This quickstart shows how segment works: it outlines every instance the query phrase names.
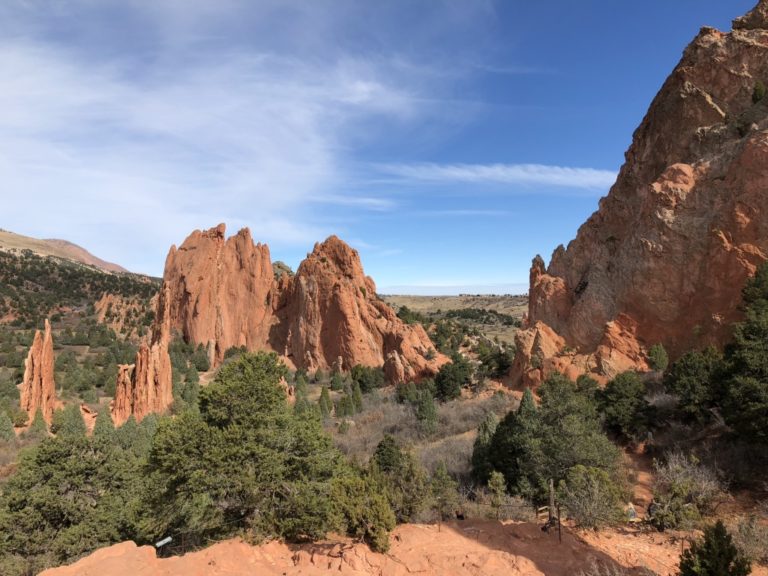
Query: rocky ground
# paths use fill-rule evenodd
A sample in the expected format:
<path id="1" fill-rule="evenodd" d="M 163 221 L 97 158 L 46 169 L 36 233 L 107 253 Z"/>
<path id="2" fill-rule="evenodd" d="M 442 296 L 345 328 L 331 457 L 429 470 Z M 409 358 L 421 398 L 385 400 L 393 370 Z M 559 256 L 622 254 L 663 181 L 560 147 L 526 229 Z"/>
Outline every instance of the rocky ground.
<path id="1" fill-rule="evenodd" d="M 491 521 L 465 521 L 436 525 L 402 525 L 393 532 L 391 550 L 386 554 L 372 553 L 367 546 L 344 539 L 333 539 L 312 545 L 290 546 L 276 541 L 259 546 L 251 546 L 239 540 L 228 540 L 185 556 L 158 559 L 152 547 L 138 547 L 130 541 L 100 550 L 72 565 L 44 571 L 41 576 L 172 576 L 303 575 L 340 574 L 395 576 L 414 573 L 444 576 L 542 575 L 557 576 L 576 575 L 597 565 L 619 567 L 626 574 L 657 574 L 666 576 L 675 574 L 681 547 L 680 536 L 645 532 L 630 528 L 594 533 L 578 533 L 565 528 L 560 543 L 557 533 L 543 533 L 537 524 L 525 523 L 502 523 Z M 756 568 L 752 573 L 761 576 L 768 574 L 766 568 Z"/>

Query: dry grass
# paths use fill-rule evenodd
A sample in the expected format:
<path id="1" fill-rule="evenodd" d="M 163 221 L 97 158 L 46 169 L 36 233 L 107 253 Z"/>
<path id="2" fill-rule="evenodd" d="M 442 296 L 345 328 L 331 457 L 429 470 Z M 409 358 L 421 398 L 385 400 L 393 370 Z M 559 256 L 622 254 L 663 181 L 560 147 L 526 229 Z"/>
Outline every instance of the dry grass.
<path id="1" fill-rule="evenodd" d="M 463 296 L 419 296 L 397 295 L 386 295 L 381 297 L 389 304 L 396 307 L 405 306 L 416 312 L 423 313 L 433 313 L 439 311 L 443 311 L 473 308 L 478 309 L 487 309 L 521 318 L 527 310 L 528 301 L 526 296 L 497 295 Z"/>
<path id="2" fill-rule="evenodd" d="M 413 410 L 409 405 L 396 403 L 393 387 L 376 391 L 364 397 L 364 411 L 350 420 L 350 428 L 344 435 L 338 432 L 338 422 L 329 422 L 335 443 L 349 458 L 362 464 L 366 463 L 385 434 L 393 435 L 405 448 L 413 451 L 424 467 L 431 473 L 440 462 L 445 462 L 449 472 L 461 480 L 468 478 L 470 461 L 476 430 L 487 414 L 492 411 L 503 417 L 518 401 L 510 394 L 501 393 L 480 398 L 462 399 L 438 405 L 438 426 L 435 434 L 426 437 L 421 431 Z"/>

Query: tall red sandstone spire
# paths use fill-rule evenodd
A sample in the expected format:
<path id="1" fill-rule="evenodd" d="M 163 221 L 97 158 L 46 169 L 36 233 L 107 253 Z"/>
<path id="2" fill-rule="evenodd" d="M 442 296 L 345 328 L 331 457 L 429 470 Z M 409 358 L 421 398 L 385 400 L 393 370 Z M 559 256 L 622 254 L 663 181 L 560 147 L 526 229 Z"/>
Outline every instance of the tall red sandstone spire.
<path id="1" fill-rule="evenodd" d="M 135 365 L 118 365 L 115 397 L 110 407 L 113 421 L 118 426 L 123 424 L 132 414 L 138 422 L 151 413 L 162 413 L 173 403 L 171 365 L 166 343 L 161 341 L 150 345 L 143 341 L 137 353 Z"/>
<path id="2" fill-rule="evenodd" d="M 20 387 L 20 408 L 28 413 L 30 423 L 34 417 L 38 409 L 42 412 L 45 421 L 50 425 L 56 405 L 54 374 L 54 363 L 53 340 L 49 321 L 46 318 L 44 332 L 37 330 L 26 360 L 23 381 Z"/>

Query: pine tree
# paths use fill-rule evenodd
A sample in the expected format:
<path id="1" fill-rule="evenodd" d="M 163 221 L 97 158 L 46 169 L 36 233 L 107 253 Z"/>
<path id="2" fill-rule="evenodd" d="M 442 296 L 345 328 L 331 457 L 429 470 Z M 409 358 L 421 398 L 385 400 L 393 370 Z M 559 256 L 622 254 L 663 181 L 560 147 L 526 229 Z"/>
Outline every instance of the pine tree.
<path id="1" fill-rule="evenodd" d="M 429 390 L 425 389 L 419 391 L 418 398 L 415 407 L 415 411 L 422 433 L 428 435 L 432 435 L 437 431 L 438 417 L 437 410 L 434 398 Z"/>
<path id="2" fill-rule="evenodd" d="M 734 343 L 726 350 L 726 362 L 731 374 L 724 395 L 723 415 L 727 423 L 735 429 L 745 440 L 764 444 L 768 444 L 768 264 L 763 264 L 752 279 L 748 282 L 743 291 L 743 299 L 745 307 L 745 321 L 735 325 L 733 337 Z"/>
<path id="3" fill-rule="evenodd" d="M 722 521 L 718 520 L 716 524 L 705 529 L 703 541 L 695 542 L 681 557 L 679 576 L 745 576 L 751 573 L 751 567 L 749 561 L 740 556 L 731 536 L 726 529 Z"/>
<path id="4" fill-rule="evenodd" d="M 506 495 L 506 482 L 503 475 L 499 471 L 494 471 L 490 473 L 488 484 L 488 488 L 491 498 L 491 505 L 495 511 L 496 517 L 498 520 L 500 516 L 500 510 Z"/>
<path id="5" fill-rule="evenodd" d="M 344 381 L 342 375 L 337 371 L 332 374 L 331 380 L 331 390 L 338 391 L 342 390 L 344 386 Z"/>
<path id="6" fill-rule="evenodd" d="M 448 472 L 445 463 L 441 462 L 437 467 L 432 477 L 430 485 L 435 509 L 439 515 L 441 520 L 445 520 L 454 516 L 458 503 L 458 485 Z"/>
<path id="7" fill-rule="evenodd" d="M 359 383 L 356 381 L 354 381 L 352 387 L 352 399 L 356 414 L 363 411 L 363 399 L 361 389 Z"/>
<path id="8" fill-rule="evenodd" d="M 51 426 L 51 432 L 63 438 L 67 438 L 85 436 L 87 431 L 79 406 L 73 404 L 55 412 Z"/>
<path id="9" fill-rule="evenodd" d="M 322 418 L 328 418 L 330 415 L 333 408 L 328 389 L 326 386 L 322 386 L 321 392 L 319 400 L 319 405 Z"/>
<path id="10" fill-rule="evenodd" d="M 10 418 L 6 412 L 0 410 L 0 442 L 10 442 L 16 439 L 13 423 Z"/>
<path id="11" fill-rule="evenodd" d="M 485 484 L 488 480 L 493 468 L 490 462 L 489 453 L 492 439 L 499 423 L 499 417 L 493 412 L 490 411 L 478 428 L 478 433 L 474 444 L 472 456 L 472 475 L 476 482 L 480 484 Z"/>
<path id="12" fill-rule="evenodd" d="M 24 434 L 28 439 L 39 440 L 48 437 L 48 427 L 41 410 L 39 408 L 35 414 L 34 418 L 30 427 Z"/>
<path id="13" fill-rule="evenodd" d="M 112 439 L 115 435 L 115 427 L 109 411 L 110 410 L 104 409 L 98 413 L 95 423 L 93 433 L 94 438 Z"/>

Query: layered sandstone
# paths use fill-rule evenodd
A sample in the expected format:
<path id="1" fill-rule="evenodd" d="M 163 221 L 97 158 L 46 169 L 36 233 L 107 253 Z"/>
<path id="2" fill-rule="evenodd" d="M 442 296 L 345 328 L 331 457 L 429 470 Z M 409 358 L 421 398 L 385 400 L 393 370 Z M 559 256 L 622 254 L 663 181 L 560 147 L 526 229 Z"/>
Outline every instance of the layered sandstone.
<path id="1" fill-rule="evenodd" d="M 38 410 L 40 410 L 47 424 L 50 425 L 56 405 L 54 373 L 54 361 L 53 340 L 49 321 L 46 318 L 44 333 L 37 329 L 25 363 L 25 368 L 23 380 L 20 386 L 20 406 L 28 415 L 28 422 L 32 422 Z"/>
<path id="2" fill-rule="evenodd" d="M 750 14 L 735 21 L 730 34 L 703 27 L 659 92 L 635 135 L 615 184 L 567 248 L 557 247 L 547 268 L 539 256 L 533 261 L 529 299 L 529 330 L 519 335 L 515 379 L 520 384 L 537 384 L 542 370 L 531 365 L 531 343 L 538 330 L 539 348 L 559 347 L 560 363 L 606 378 L 628 368 L 645 368 L 647 349 L 661 342 L 673 358 L 691 348 L 709 345 L 721 346 L 730 339 L 732 323 L 740 319 L 740 294 L 745 282 L 768 255 L 768 98 L 757 100 L 762 82 L 768 81 L 768 0 L 762 0 Z M 554 335 L 545 335 L 541 325 L 546 325 Z"/>
<path id="3" fill-rule="evenodd" d="M 142 342 L 137 353 L 135 365 L 118 365 L 115 396 L 110 407 L 112 418 L 116 426 L 122 425 L 133 415 L 138 423 L 150 413 L 163 413 L 173 401 L 171 364 L 166 342 L 161 340 L 150 344 Z"/>
<path id="4" fill-rule="evenodd" d="M 172 247 L 168 255 L 157 310 L 155 332 L 166 340 L 176 332 L 188 342 L 207 346 L 213 365 L 221 363 L 227 348 L 244 346 L 249 350 L 272 350 L 281 355 L 289 365 L 310 370 L 337 368 L 347 370 L 356 365 L 381 366 L 387 364 L 393 382 L 433 375 L 447 359 L 436 353 L 423 327 L 404 325 L 389 306 L 377 298 L 374 281 L 365 275 L 357 252 L 335 236 L 315 245 L 314 249 L 300 265 L 295 275 L 275 273 L 268 246 L 254 243 L 247 228 L 227 239 L 225 225 L 210 230 L 193 232 L 179 248 Z"/>

